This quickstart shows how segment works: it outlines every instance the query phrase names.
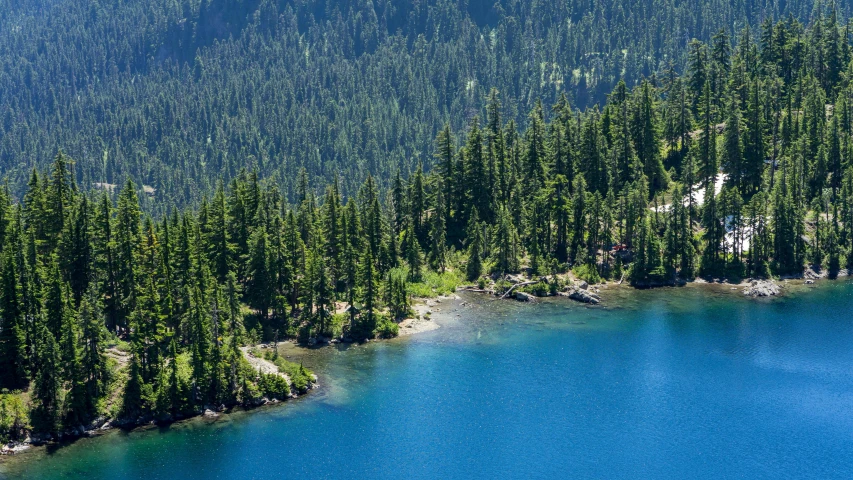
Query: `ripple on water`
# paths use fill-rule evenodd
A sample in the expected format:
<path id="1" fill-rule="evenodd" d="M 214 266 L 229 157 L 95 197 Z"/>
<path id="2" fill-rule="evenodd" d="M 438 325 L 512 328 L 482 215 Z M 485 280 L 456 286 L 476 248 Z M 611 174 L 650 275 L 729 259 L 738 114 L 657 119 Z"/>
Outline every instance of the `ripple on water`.
<path id="1" fill-rule="evenodd" d="M 757 303 L 731 292 L 691 286 L 656 290 L 606 289 L 604 309 L 549 299 L 530 305 L 464 296 L 468 304 L 446 303 L 435 317 L 443 328 L 406 339 L 308 351 L 287 347 L 283 350 L 320 374 L 321 389 L 300 401 L 249 413 L 221 417 L 212 423 L 195 420 L 160 429 L 111 433 L 99 439 L 85 439 L 53 452 L 42 451 L 1 465 L 0 477 L 34 479 L 83 478 L 205 479 L 304 476 L 338 478 L 487 478 L 504 477 L 545 478 L 584 477 L 607 478 L 853 478 L 853 327 L 853 285 L 840 281 L 805 290 L 789 289 L 785 297 Z"/>

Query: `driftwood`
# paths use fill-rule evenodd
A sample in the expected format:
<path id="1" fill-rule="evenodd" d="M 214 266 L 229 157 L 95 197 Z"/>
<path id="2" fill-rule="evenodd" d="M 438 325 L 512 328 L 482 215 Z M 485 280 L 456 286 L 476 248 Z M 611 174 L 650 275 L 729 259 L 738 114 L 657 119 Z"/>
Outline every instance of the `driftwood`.
<path id="1" fill-rule="evenodd" d="M 494 294 L 494 290 L 487 289 L 483 289 L 471 287 L 465 287 L 461 290 L 476 293 L 481 293 Z"/>
<path id="2" fill-rule="evenodd" d="M 508 289 L 500 298 L 500 299 L 504 299 L 505 298 L 514 291 L 517 287 L 521 287 L 531 285 L 538 283 L 540 282 L 538 281 L 523 281 L 525 282 L 520 282 L 515 284 Z"/>

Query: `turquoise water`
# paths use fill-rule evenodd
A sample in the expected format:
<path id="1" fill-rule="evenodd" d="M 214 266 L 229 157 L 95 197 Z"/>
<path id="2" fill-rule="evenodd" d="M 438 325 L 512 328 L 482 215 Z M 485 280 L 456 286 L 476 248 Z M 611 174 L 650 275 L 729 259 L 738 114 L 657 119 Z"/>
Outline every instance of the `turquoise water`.
<path id="1" fill-rule="evenodd" d="M 304 361 L 319 371 L 322 388 L 305 399 L 249 413 L 226 416 L 211 422 L 197 420 L 161 429 L 112 433 L 47 452 L 41 450 L 0 465 L 1 478 L 49 479 L 68 478 L 104 479 L 327 478 L 721 478 L 853 478 L 853 283 L 837 282 L 774 301 L 751 301 L 694 287 L 636 292 L 618 308 L 590 308 L 555 300 L 532 306 L 506 302 L 442 305 L 448 314 L 441 329 L 406 339 L 335 350 L 313 351 Z"/>

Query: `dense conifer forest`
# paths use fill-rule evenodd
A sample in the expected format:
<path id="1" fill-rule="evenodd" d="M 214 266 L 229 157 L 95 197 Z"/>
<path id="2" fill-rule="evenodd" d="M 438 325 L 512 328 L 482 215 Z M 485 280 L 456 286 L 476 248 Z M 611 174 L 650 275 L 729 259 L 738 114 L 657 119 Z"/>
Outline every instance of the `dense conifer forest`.
<path id="1" fill-rule="evenodd" d="M 732 34 L 751 24 L 755 37 L 764 18 L 809 20 L 831 9 L 846 19 L 850 3 L 824 4 L 811 1 L 621 0 L 551 2 L 515 1 L 372 1 L 215 0 L 89 1 L 1 0 L 0 15 L 0 164 L 14 194 L 22 195 L 33 166 L 45 167 L 60 148 L 75 159 L 74 178 L 84 188 L 97 184 L 121 185 L 127 178 L 155 193 L 141 198 L 143 211 L 164 213 L 171 205 L 197 204 L 204 192 L 211 196 L 219 179 L 229 182 L 244 166 L 278 182 L 285 197 L 295 202 L 298 170 L 305 167 L 318 193 L 339 174 L 343 194 L 353 195 L 369 173 L 385 189 L 398 169 L 407 177 L 421 162 L 428 171 L 433 162 L 433 139 L 447 121 L 455 132 L 463 132 L 476 114 L 483 118 L 483 100 L 493 87 L 501 91 L 502 117 L 524 127 L 535 103 L 553 104 L 564 94 L 577 109 L 603 103 L 621 79 L 630 88 L 671 68 L 683 73 L 689 62 L 689 41 L 694 38 L 707 42 L 722 29 Z"/>
<path id="2" fill-rule="evenodd" d="M 2 75 L 23 69 L 28 89 L 0 89 L 4 106 L 3 161 L 53 150 L 48 167 L 29 169 L 32 162 L 10 169 L 9 187 L 0 192 L 0 437 L 20 438 L 25 432 L 56 433 L 87 424 L 94 419 L 175 419 L 213 405 L 255 404 L 261 398 L 285 398 L 293 389 L 306 390 L 312 374 L 280 358 L 269 358 L 287 375 L 259 374 L 243 352 L 258 342 L 291 338 L 308 344 L 333 338 L 353 341 L 397 335 L 397 322 L 409 315 L 413 298 L 452 292 L 462 282 L 486 284 L 500 293 L 510 287 L 505 274 L 527 274 L 533 291 L 557 291 L 568 274 L 593 282 L 621 280 L 640 286 L 667 285 L 693 278 L 728 279 L 802 274 L 804 268 L 836 276 L 853 267 L 853 80 L 849 28 L 834 6 L 819 7 L 807 25 L 792 16 L 732 32 L 724 28 L 706 31 L 707 40 L 649 42 L 647 61 L 659 55 L 682 59 L 655 74 L 659 66 L 621 66 L 595 83 L 595 105 L 575 85 L 568 93 L 542 83 L 539 71 L 519 71 L 524 62 L 507 53 L 507 76 L 484 77 L 500 87 L 472 92 L 467 107 L 444 100 L 407 98 L 365 80 L 365 91 L 337 92 L 339 100 L 323 99 L 322 91 L 342 89 L 333 68 L 298 66 L 312 82 L 282 74 L 274 80 L 304 88 L 273 88 L 256 98 L 248 77 L 262 72 L 242 67 L 211 66 L 218 62 L 245 61 L 239 42 L 262 52 L 267 40 L 293 34 L 293 42 L 304 42 L 301 55 L 340 49 L 344 70 L 368 72 L 397 53 L 448 48 L 431 36 L 447 35 L 459 49 L 478 44 L 435 25 L 438 7 L 402 13 L 387 5 L 384 28 L 419 25 L 412 33 L 381 34 L 337 10 L 309 12 L 262 2 L 246 26 L 199 19 L 236 18 L 214 9 L 218 3 L 187 4 L 179 17 L 197 20 L 166 23 L 172 35 L 193 45 L 180 51 L 152 47 L 146 22 L 133 25 L 147 33 L 108 30 L 116 26 L 97 22 L 100 6 L 76 13 L 91 16 L 89 28 L 108 28 L 101 38 L 122 39 L 126 63 L 104 53 L 99 63 L 82 60 L 23 62 L 19 58 Z M 313 18 L 323 15 L 326 26 L 354 22 L 362 43 L 309 42 Z M 324 130 L 332 124 L 310 123 L 311 110 L 329 108 L 320 117 L 341 119 L 334 128 L 354 128 L 356 118 L 363 141 L 357 149 L 348 134 Z M 509 36 L 506 14 L 470 14 L 484 25 L 458 26 Z M 41 91 L 36 76 L 85 64 L 71 82 Z M 437 92 L 404 79 L 456 78 L 452 71 L 388 80 L 411 95 Z M 265 111 L 264 118 L 295 115 L 265 132 L 242 109 Z M 156 190 L 119 178 L 161 176 Z M 553 40 L 553 54 L 594 47 Z M 609 40 L 583 35 L 584 41 L 619 46 L 618 34 Z M 19 195 L 14 176 L 28 167 L 26 185 Z M 26 17 L 3 10 L 2 22 L 7 26 Z M 519 30 L 534 29 L 547 15 L 537 13 Z M 371 121 L 386 113 L 390 104 L 409 113 Z M 73 98 L 88 98 L 86 108 L 64 108 Z M 285 54 L 269 53 L 270 61 L 296 65 Z M 564 27 L 543 25 L 538 39 Z M 292 133 L 287 142 L 271 143 L 283 130 Z M 28 47 L 50 59 L 46 44 Z M 706 19 L 737 14 L 725 7 Z M 408 65 L 429 69 L 440 67 L 420 60 Z M 34 1 L 25 10 L 53 10 Z M 226 41 L 215 35 L 242 27 Z M 413 44 L 389 48 L 414 34 Z M 432 135 L 429 146 L 418 145 L 423 135 Z M 330 141 L 327 152 L 312 142 Z M 90 152 L 87 142 L 103 142 Z"/>

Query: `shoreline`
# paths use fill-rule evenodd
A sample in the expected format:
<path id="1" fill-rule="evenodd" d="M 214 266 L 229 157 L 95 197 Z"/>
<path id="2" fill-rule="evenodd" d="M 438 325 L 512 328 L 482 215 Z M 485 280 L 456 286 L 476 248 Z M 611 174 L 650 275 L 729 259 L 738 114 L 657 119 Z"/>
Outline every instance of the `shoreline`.
<path id="1" fill-rule="evenodd" d="M 441 325 L 433 319 L 433 315 L 441 316 L 442 310 L 440 306 L 445 302 L 455 301 L 461 298 L 455 293 L 451 295 L 443 295 L 433 298 L 422 298 L 414 299 L 412 306 L 414 314 L 411 318 L 407 318 L 399 322 L 399 336 L 401 337 L 414 335 L 431 331 L 441 328 Z"/>
<path id="2" fill-rule="evenodd" d="M 292 388 L 290 397 L 282 400 L 262 398 L 258 403 L 214 406 L 208 405 L 191 415 L 179 415 L 156 419 L 147 417 L 133 420 L 110 419 L 105 417 L 100 417 L 88 425 L 61 432 L 59 438 L 48 438 L 40 436 L 31 436 L 23 441 L 0 445 L 0 464 L 18 459 L 23 461 L 26 456 L 54 446 L 60 447 L 71 444 L 81 439 L 96 438 L 118 430 L 133 431 L 173 425 L 191 421 L 206 420 L 214 420 L 222 416 L 232 415 L 236 413 L 249 413 L 260 408 L 286 405 L 290 401 L 306 398 L 321 386 L 315 374 L 314 380 L 304 393 L 298 393 L 296 389 Z M 443 302 L 458 300 L 457 294 L 427 299 L 418 298 L 413 302 L 412 309 L 416 314 L 398 323 L 400 330 L 398 338 L 411 336 L 439 329 L 441 325 L 434 320 L 433 316 L 440 316 L 440 309 L 435 306 Z M 248 362 L 261 373 L 268 374 L 272 373 L 280 375 L 290 383 L 290 378 L 270 361 L 252 354 L 254 348 L 273 348 L 265 343 L 252 346 L 245 346 L 240 348 Z M 310 345 L 303 345 L 293 342 L 293 347 L 309 349 Z M 334 343 L 327 342 L 317 345 L 321 348 L 329 348 Z M 280 342 L 279 348 L 283 347 L 291 342 Z M 393 339 L 376 339 L 372 342 Z"/>
<path id="3" fill-rule="evenodd" d="M 853 273 L 847 269 L 840 269 L 835 276 L 830 277 L 827 270 L 816 271 L 809 267 L 800 274 L 765 278 L 744 278 L 735 283 L 727 279 L 711 279 L 700 277 L 689 279 L 677 278 L 668 282 L 654 282 L 632 285 L 621 280 L 617 281 L 613 280 L 592 284 L 578 278 L 572 272 L 556 275 L 557 282 L 560 286 L 550 291 L 541 291 L 542 285 L 549 286 L 554 277 L 539 276 L 509 275 L 493 278 L 490 284 L 483 286 L 470 285 L 460 286 L 456 291 L 476 294 L 500 300 L 515 300 L 521 302 L 535 302 L 538 298 L 563 297 L 588 306 L 603 305 L 607 299 L 606 291 L 618 288 L 623 294 L 628 295 L 630 291 L 688 287 L 707 288 L 723 293 L 754 299 L 784 296 L 787 290 L 801 288 L 820 283 L 843 280 L 853 277 Z M 496 289 L 497 281 L 510 281 L 511 285 L 505 290 Z"/>
<path id="4" fill-rule="evenodd" d="M 147 415 L 133 419 L 121 418 L 110 418 L 102 415 L 86 425 L 82 425 L 59 432 L 58 436 L 48 435 L 31 435 L 22 441 L 16 441 L 0 445 L 0 464 L 22 454 L 32 453 L 37 449 L 69 444 L 81 439 L 98 437 L 116 430 L 131 431 L 155 427 L 162 427 L 198 419 L 214 419 L 221 416 L 241 412 L 247 412 L 262 407 L 283 404 L 306 396 L 319 387 L 317 376 L 313 374 L 306 388 L 302 393 L 293 384 L 289 376 L 268 360 L 256 356 L 250 351 L 255 348 L 268 348 L 260 345 L 240 347 L 245 359 L 261 374 L 274 374 L 282 376 L 287 382 L 290 389 L 290 396 L 282 399 L 262 397 L 253 402 L 239 402 L 231 404 L 205 405 L 189 414 L 179 413 L 156 418 L 152 415 Z"/>
<path id="5" fill-rule="evenodd" d="M 780 297 L 788 293 L 803 292 L 810 286 L 824 285 L 830 282 L 850 280 L 851 276 L 843 269 L 836 278 L 830 278 L 823 272 L 819 275 L 808 268 L 802 275 L 781 277 L 773 279 L 743 279 L 738 284 L 724 280 L 711 281 L 701 278 L 664 285 L 638 287 L 616 281 L 611 281 L 582 287 L 585 283 L 574 278 L 570 288 L 586 291 L 599 297 L 602 301 L 594 303 L 583 301 L 566 294 L 537 296 L 525 293 L 523 297 L 507 296 L 503 300 L 533 303 L 539 298 L 562 297 L 589 307 L 608 307 L 630 297 L 635 290 L 664 290 L 668 288 L 701 288 L 723 295 L 735 295 L 741 298 Z M 315 374 L 314 380 L 305 392 L 299 394 L 294 390 L 290 397 L 282 400 L 264 398 L 254 404 L 240 404 L 215 406 L 207 406 L 191 415 L 179 415 L 157 419 L 145 417 L 133 420 L 121 420 L 101 418 L 89 425 L 63 432 L 58 439 L 51 438 L 29 437 L 29 441 L 15 442 L 0 446 L 0 464 L 16 460 L 25 461 L 28 456 L 53 446 L 61 448 L 82 439 L 95 438 L 120 430 L 129 432 L 179 424 L 191 421 L 214 421 L 221 416 L 248 413 L 264 407 L 286 405 L 288 401 L 302 399 L 320 387 Z M 467 303 L 458 293 L 471 293 L 476 298 L 502 299 L 494 291 L 470 286 L 459 286 L 455 294 L 436 297 L 413 299 L 412 308 L 414 315 L 399 322 L 399 338 L 408 337 L 440 329 L 442 324 L 435 320 L 451 313 L 444 308 L 454 302 Z M 276 366 L 267 360 L 250 354 L 253 348 L 272 348 L 268 345 L 260 344 L 256 346 L 241 347 L 245 357 L 254 368 L 264 373 L 277 373 L 290 380 L 285 373 L 271 371 Z M 773 282 L 781 288 L 777 294 L 765 296 L 745 295 L 745 291 L 756 281 Z M 293 343 L 293 347 L 311 349 L 308 345 Z M 316 345 L 321 349 L 332 347 L 331 343 Z M 610 296 L 606 293 L 619 291 L 616 295 Z M 279 348 L 290 343 L 282 342 Z M 371 340 L 375 342 L 392 338 Z"/>

